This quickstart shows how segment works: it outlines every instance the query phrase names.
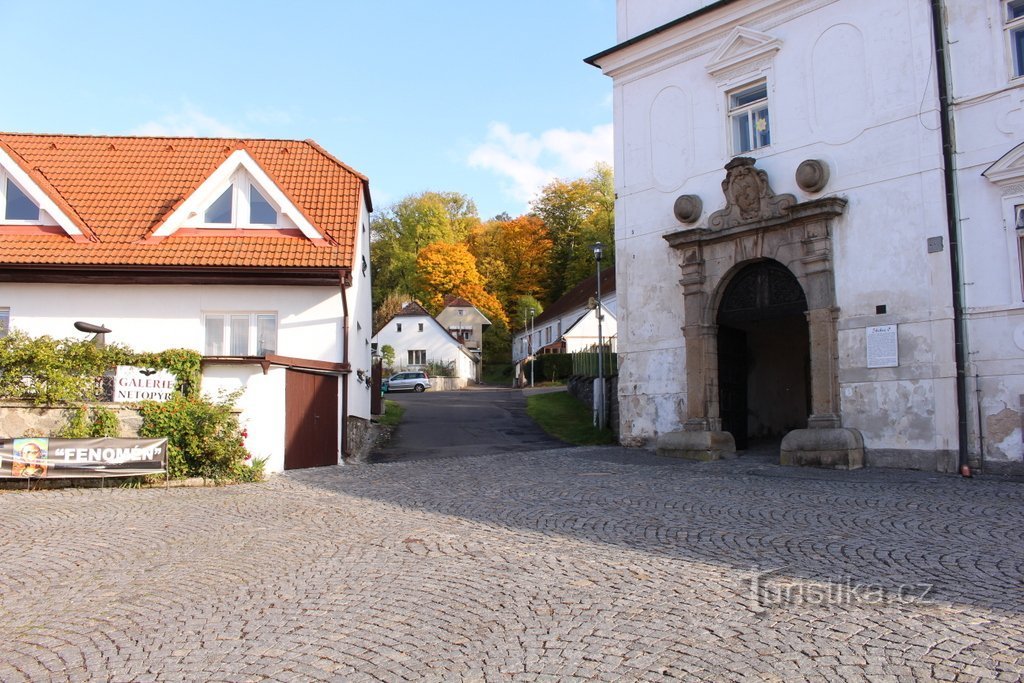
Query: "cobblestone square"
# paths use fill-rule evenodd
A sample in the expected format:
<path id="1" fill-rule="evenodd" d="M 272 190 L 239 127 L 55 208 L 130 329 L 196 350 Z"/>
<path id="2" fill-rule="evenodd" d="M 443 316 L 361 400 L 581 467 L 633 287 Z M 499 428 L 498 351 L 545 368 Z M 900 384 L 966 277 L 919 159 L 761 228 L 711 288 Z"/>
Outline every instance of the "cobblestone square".
<path id="1" fill-rule="evenodd" d="M 1003 480 L 880 470 L 841 472 L 781 468 L 760 457 L 702 464 L 657 458 L 640 451 L 609 447 L 512 453 L 296 471 L 263 484 L 216 488 L 101 489 L 0 493 L 0 681 L 369 681 L 373 680 L 588 681 L 734 680 L 1019 681 L 1024 673 L 1024 483 Z"/>

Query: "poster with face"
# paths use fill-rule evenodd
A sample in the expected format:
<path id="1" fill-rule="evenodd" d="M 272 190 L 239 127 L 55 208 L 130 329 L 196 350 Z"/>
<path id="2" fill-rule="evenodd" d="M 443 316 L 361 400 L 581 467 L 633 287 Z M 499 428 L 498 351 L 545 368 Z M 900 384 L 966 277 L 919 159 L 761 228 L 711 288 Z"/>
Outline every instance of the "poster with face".
<path id="1" fill-rule="evenodd" d="M 22 438 L 13 440 L 12 477 L 46 477 L 48 469 L 48 438 Z"/>

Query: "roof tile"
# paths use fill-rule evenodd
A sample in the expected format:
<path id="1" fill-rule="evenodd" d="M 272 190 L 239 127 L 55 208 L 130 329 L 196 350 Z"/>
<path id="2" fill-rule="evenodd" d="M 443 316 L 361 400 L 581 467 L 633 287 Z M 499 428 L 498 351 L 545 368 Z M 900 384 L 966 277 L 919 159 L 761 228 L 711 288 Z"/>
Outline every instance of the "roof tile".
<path id="1" fill-rule="evenodd" d="M 359 221 L 360 199 L 368 194 L 368 179 L 339 161 L 311 141 L 249 139 L 239 140 L 196 138 L 116 137 L 0 133 L 0 145 L 15 152 L 12 156 L 80 226 L 93 242 L 74 242 L 60 235 L 0 235 L 0 264 L 169 265 L 351 268 Z M 173 208 L 190 195 L 235 149 L 244 148 L 328 239 L 327 247 L 290 236 L 257 237 L 232 235 L 170 236 L 154 244 L 142 241 Z"/>

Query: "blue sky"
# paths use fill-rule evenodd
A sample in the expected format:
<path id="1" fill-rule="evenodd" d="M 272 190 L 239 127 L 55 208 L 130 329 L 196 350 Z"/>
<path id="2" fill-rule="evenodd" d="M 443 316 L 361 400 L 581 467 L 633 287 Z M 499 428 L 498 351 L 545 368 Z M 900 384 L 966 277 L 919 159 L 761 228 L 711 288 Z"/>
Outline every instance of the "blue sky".
<path id="1" fill-rule="evenodd" d="M 554 177 L 581 177 L 598 161 L 611 161 L 611 80 L 581 60 L 615 44 L 615 0 L 338 0 L 275 2 L 221 0 L 164 2 L 0 0 L 4 36 L 0 44 L 5 84 L 0 109 L 0 130 L 12 132 L 226 136 L 314 139 L 334 155 L 369 176 L 376 209 L 423 190 L 457 191 L 475 199 L 482 217 L 525 212 L 536 188 Z"/>

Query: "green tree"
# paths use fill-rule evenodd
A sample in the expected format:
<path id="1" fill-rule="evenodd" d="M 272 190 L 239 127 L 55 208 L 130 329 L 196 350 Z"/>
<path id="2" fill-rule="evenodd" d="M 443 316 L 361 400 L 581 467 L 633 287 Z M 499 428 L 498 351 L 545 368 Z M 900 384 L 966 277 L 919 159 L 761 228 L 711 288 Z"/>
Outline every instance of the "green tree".
<path id="1" fill-rule="evenodd" d="M 480 222 L 474 202 L 466 196 L 455 192 L 424 192 L 417 195 L 411 195 L 371 216 L 371 261 L 373 280 L 373 301 L 376 308 L 389 294 L 410 295 L 416 290 L 416 260 L 420 250 L 431 244 L 463 242 Z"/>
<path id="2" fill-rule="evenodd" d="M 532 204 L 532 212 L 543 220 L 552 243 L 548 272 L 545 280 L 547 301 L 554 301 L 570 288 L 595 272 L 595 268 L 591 246 L 599 241 L 606 245 L 602 267 L 614 266 L 614 208 L 615 196 L 612 169 L 606 164 L 597 164 L 588 176 L 574 180 L 557 179 L 542 188 L 540 195 Z"/>

